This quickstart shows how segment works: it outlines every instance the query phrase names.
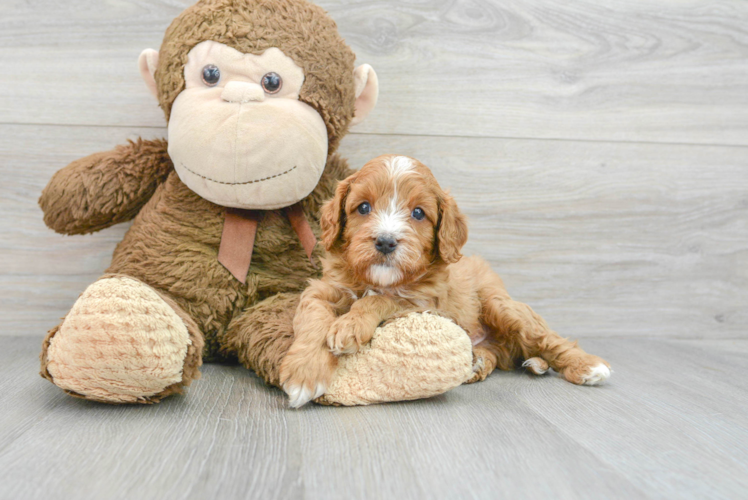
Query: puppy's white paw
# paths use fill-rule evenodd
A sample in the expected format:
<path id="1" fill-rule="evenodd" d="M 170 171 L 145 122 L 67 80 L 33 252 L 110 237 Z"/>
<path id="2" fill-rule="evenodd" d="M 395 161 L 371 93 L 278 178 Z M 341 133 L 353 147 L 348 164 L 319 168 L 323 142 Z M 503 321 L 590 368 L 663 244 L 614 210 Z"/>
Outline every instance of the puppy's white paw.
<path id="1" fill-rule="evenodd" d="M 283 390 L 289 395 L 289 406 L 293 408 L 299 408 L 307 403 L 320 397 L 326 393 L 326 385 L 322 383 L 317 383 L 313 393 L 310 389 L 303 385 L 289 384 L 283 384 Z"/>
<path id="2" fill-rule="evenodd" d="M 582 383 L 585 385 L 597 385 L 601 384 L 607 380 L 611 375 L 612 371 L 609 367 L 602 363 L 592 367 L 587 374 L 582 377 Z"/>
<path id="3" fill-rule="evenodd" d="M 548 371 L 549 367 L 548 363 L 544 360 L 538 357 L 534 357 L 528 359 L 523 362 L 522 367 L 526 368 L 532 373 L 536 375 L 543 375 Z"/>
<path id="4" fill-rule="evenodd" d="M 313 394 L 312 400 L 314 400 L 320 397 L 326 393 L 327 389 L 326 385 L 322 383 L 318 383 L 316 386 L 314 396 Z"/>
<path id="5" fill-rule="evenodd" d="M 289 397 L 289 406 L 293 408 L 298 408 L 302 406 L 311 400 L 311 393 L 306 387 L 299 385 L 290 384 L 286 384 L 282 387 Z"/>
<path id="6" fill-rule="evenodd" d="M 484 357 L 476 357 L 473 364 L 472 370 L 474 374 L 479 372 L 485 368 L 485 362 L 483 358 Z"/>

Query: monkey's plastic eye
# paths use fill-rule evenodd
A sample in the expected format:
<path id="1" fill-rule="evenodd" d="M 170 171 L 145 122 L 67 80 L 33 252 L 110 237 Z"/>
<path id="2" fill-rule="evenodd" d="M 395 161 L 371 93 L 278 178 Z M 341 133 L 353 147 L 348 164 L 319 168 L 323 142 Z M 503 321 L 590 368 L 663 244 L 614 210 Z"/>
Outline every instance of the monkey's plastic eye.
<path id="1" fill-rule="evenodd" d="M 412 213 L 412 217 L 417 220 L 422 220 L 425 218 L 425 214 L 424 210 L 419 207 L 414 209 Z"/>
<path id="2" fill-rule="evenodd" d="M 220 70 L 217 66 L 210 64 L 212 65 L 206 65 L 202 70 L 202 80 L 207 86 L 212 87 L 218 83 L 220 79 Z"/>
<path id="3" fill-rule="evenodd" d="M 266 93 L 270 94 L 274 94 L 280 91 L 282 87 L 282 78 L 276 72 L 271 72 L 264 75 L 261 82 L 263 88 Z"/>
<path id="4" fill-rule="evenodd" d="M 365 215 L 371 212 L 371 205 L 367 202 L 365 202 L 360 205 L 359 206 L 357 210 L 361 215 Z"/>

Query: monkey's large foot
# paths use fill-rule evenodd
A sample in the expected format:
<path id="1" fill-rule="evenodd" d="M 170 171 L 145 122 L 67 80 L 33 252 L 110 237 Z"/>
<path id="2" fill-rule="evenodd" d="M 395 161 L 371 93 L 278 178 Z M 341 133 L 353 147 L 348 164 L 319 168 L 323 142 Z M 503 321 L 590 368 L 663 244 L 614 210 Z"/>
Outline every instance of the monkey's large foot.
<path id="1" fill-rule="evenodd" d="M 194 322 L 171 299 L 138 280 L 126 276 L 113 275 L 99 280 L 88 287 L 59 326 L 51 330 L 44 342 L 41 358 L 43 376 L 73 396 L 108 403 L 153 403 L 170 394 L 180 391 L 194 379 L 199 378 L 203 340 Z"/>
<path id="2" fill-rule="evenodd" d="M 465 331 L 448 319 L 428 313 L 412 313 L 377 329 L 370 343 L 362 346 L 356 354 L 340 356 L 337 370 L 325 395 L 317 399 L 317 403 L 348 406 L 426 398 L 441 394 L 463 383 L 473 375 L 473 358 L 471 341 Z"/>

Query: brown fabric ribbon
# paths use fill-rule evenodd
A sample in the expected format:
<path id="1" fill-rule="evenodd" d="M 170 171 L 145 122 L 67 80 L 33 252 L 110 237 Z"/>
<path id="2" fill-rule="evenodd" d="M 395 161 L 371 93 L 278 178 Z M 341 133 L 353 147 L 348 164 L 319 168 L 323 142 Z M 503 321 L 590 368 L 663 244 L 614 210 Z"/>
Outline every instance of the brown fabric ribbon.
<path id="1" fill-rule="evenodd" d="M 218 255 L 218 260 L 236 279 L 245 284 L 251 261 L 256 234 L 258 226 L 264 215 L 264 211 L 232 208 L 227 208 Z M 308 221 L 304 215 L 301 202 L 283 209 L 299 239 L 312 265 L 316 267 L 312 254 L 317 242 Z"/>
<path id="2" fill-rule="evenodd" d="M 312 266 L 316 267 L 312 254 L 317 243 L 316 238 L 304 214 L 301 202 L 284 209 L 286 214 L 303 247 Z"/>

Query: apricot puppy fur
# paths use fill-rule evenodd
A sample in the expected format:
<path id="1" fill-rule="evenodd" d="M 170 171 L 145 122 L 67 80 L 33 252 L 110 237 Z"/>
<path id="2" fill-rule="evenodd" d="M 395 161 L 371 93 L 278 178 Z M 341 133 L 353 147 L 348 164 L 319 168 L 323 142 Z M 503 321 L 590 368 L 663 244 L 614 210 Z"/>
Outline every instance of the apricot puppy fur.
<path id="1" fill-rule="evenodd" d="M 371 339 L 377 326 L 390 318 L 415 311 L 433 311 L 451 318 L 468 333 L 474 344 L 474 376 L 469 382 L 485 379 L 494 369 L 511 370 L 521 365 L 537 375 L 545 373 L 550 366 L 572 383 L 591 385 L 601 383 L 611 375 L 609 364 L 603 359 L 586 353 L 573 342 L 558 336 L 528 305 L 511 300 L 498 274 L 480 257 L 462 258 L 461 249 L 468 239 L 467 221 L 452 197 L 442 190 L 430 170 L 417 160 L 403 156 L 386 155 L 371 160 L 359 171 L 338 184 L 335 197 L 323 206 L 321 214 L 322 239 L 326 250 L 322 280 L 312 280 L 302 295 L 294 320 L 295 341 L 281 364 L 280 380 L 293 408 L 324 395 L 337 365 L 337 356 L 355 352 Z"/>

